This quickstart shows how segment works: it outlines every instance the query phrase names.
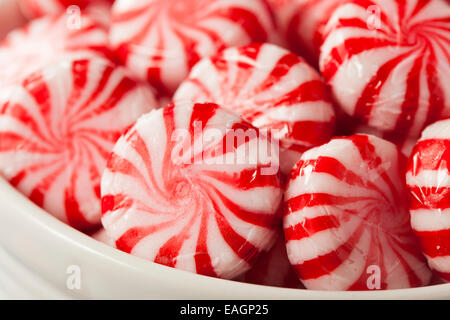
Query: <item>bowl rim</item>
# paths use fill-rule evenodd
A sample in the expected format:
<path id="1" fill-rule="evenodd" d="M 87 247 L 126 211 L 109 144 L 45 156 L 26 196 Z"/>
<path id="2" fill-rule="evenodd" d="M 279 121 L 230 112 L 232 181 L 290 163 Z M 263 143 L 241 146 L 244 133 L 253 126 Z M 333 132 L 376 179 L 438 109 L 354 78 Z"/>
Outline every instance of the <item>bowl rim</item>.
<path id="1" fill-rule="evenodd" d="M 233 292 L 239 291 L 239 296 L 247 296 L 249 300 L 267 299 L 272 300 L 282 299 L 305 300 L 315 300 L 319 299 L 334 300 L 360 299 L 365 300 L 408 299 L 450 299 L 450 283 L 414 288 L 370 291 L 324 291 L 301 289 L 295 289 L 275 287 L 253 284 L 204 276 L 154 263 L 121 251 L 97 240 L 77 230 L 62 222 L 33 203 L 24 195 L 15 189 L 6 181 L 0 177 L 0 198 L 5 198 L 0 203 L 0 209 L 3 204 L 8 204 L 10 208 L 15 209 L 13 214 L 22 214 L 24 218 L 42 228 L 56 237 L 74 242 L 83 248 L 110 261 L 120 264 L 144 276 L 157 273 L 171 284 L 176 284 L 182 290 L 195 290 L 202 286 L 217 286 L 230 295 L 223 295 L 224 299 L 235 299 Z M 204 300 L 215 299 L 218 297 L 205 295 Z M 8 214 L 2 210 L 1 214 Z M 223 299 L 220 295 L 218 299 Z"/>

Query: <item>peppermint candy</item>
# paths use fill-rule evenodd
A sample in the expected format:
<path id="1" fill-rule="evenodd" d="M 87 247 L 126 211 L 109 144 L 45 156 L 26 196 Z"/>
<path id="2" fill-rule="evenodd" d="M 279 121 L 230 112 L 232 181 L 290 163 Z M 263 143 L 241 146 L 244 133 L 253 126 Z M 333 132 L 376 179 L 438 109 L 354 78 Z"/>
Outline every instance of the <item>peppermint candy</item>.
<path id="1" fill-rule="evenodd" d="M 450 6 L 443 0 L 356 0 L 341 4 L 333 13 L 325 30 L 325 39 L 321 48 L 320 69 L 332 88 L 335 97 L 344 111 L 362 124 L 375 128 L 385 133 L 385 137 L 396 143 L 402 143 L 406 137 L 418 137 L 426 125 L 450 114 L 450 88 L 445 82 L 450 76 L 450 19 Z"/>
<path id="2" fill-rule="evenodd" d="M 117 0 L 113 7 L 110 39 L 119 56 L 129 69 L 140 79 L 148 80 L 163 95 L 173 93 L 182 80 L 186 77 L 191 67 L 203 57 L 211 55 L 224 47 L 245 45 L 257 41 L 264 42 L 270 40 L 274 31 L 274 21 L 268 4 L 263 0 L 232 1 L 228 0 L 187 0 L 183 1 L 165 0 Z"/>
<path id="3" fill-rule="evenodd" d="M 284 218 L 284 227 L 288 257 L 303 284 L 309 289 L 330 290 L 361 290 L 392 289 L 422 286 L 429 283 L 431 275 L 409 223 L 409 208 L 408 195 L 404 181 L 404 167 L 406 160 L 394 144 L 373 136 L 365 135 L 355 135 L 347 138 L 336 138 L 324 145 L 305 152 L 291 174 L 285 193 L 286 212 Z"/>
<path id="4" fill-rule="evenodd" d="M 87 17 L 81 18 L 78 26 L 72 28 L 70 22 L 65 15 L 46 17 L 34 20 L 24 27 L 11 32 L 1 44 L 0 49 L 0 86 L 3 86 L 20 82 L 29 74 L 42 68 L 55 63 L 60 59 L 69 55 L 75 57 L 107 56 L 109 52 L 108 47 L 108 37 L 107 32 L 91 19 Z"/>
<path id="5" fill-rule="evenodd" d="M 59 219 L 82 231 L 88 232 L 98 229 L 101 217 L 100 186 L 100 177 L 106 165 L 107 158 L 118 138 L 138 117 L 156 106 L 152 91 L 127 77 L 124 70 L 101 58 L 66 60 L 32 74 L 24 80 L 22 84 L 4 89 L 0 93 L 0 173 L 15 187 L 44 209 Z"/>
<path id="6" fill-rule="evenodd" d="M 117 142 L 102 178 L 101 189 L 102 193 L 103 225 L 115 242 L 118 249 L 160 264 L 204 275 L 232 279 L 247 271 L 253 264 L 260 252 L 268 250 L 273 243 L 281 216 L 279 209 L 282 194 L 277 165 L 276 144 L 242 119 L 217 105 L 185 102 L 173 104 L 145 115 Z"/>
<path id="7" fill-rule="evenodd" d="M 420 240 L 425 255 L 431 268 L 442 278 L 450 283 L 450 210 L 449 201 L 450 179 L 449 172 L 450 156 L 449 152 L 450 142 L 450 120 L 442 120 L 426 128 L 423 133 L 421 138 L 415 147 L 410 159 L 406 178 L 411 197 L 411 205 L 410 210 L 412 227 Z"/>
<path id="8" fill-rule="evenodd" d="M 282 151 L 280 157 L 281 168 L 284 173 L 288 173 L 299 159 L 302 153 L 309 148 L 325 143 L 333 136 L 335 127 L 335 116 L 332 104 L 325 84 L 321 79 L 319 74 L 303 60 L 289 51 L 274 45 L 257 43 L 245 46 L 227 49 L 214 56 L 201 60 L 192 70 L 189 76 L 180 86 L 174 96 L 174 100 L 186 100 L 194 102 L 214 102 L 229 108 L 238 113 L 245 119 L 257 127 L 271 130 L 272 136 L 280 141 Z"/>

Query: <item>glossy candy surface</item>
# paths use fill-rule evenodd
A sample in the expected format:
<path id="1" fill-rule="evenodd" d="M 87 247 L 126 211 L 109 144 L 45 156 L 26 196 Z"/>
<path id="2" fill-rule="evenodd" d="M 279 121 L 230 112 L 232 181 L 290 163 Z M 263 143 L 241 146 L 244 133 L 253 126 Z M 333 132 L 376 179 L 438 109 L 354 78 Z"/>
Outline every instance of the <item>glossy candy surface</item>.
<path id="1" fill-rule="evenodd" d="M 99 227 L 101 215 L 100 200 L 100 177 L 106 165 L 107 158 L 118 138 L 139 116 L 155 107 L 156 103 L 152 92 L 149 88 L 138 85 L 135 81 L 127 77 L 124 70 L 101 58 L 66 60 L 34 73 L 26 78 L 21 85 L 5 88 L 0 91 L 0 174 L 38 205 L 59 219 L 82 231 L 92 231 Z"/>
<path id="2" fill-rule="evenodd" d="M 117 0 L 113 6 L 112 19 L 112 27 L 110 36 L 113 47 L 117 49 L 118 55 L 127 66 L 139 78 L 148 80 L 162 95 L 173 93 L 177 86 L 187 75 L 191 67 L 201 58 L 215 53 L 220 49 L 231 46 L 245 45 L 254 42 L 264 42 L 270 40 L 274 31 L 275 25 L 271 10 L 265 0 L 248 0 L 244 1 L 228 0 Z"/>
<path id="3" fill-rule="evenodd" d="M 73 26 L 64 14 L 59 16 L 45 17 L 34 20 L 22 28 L 16 29 L 10 33 L 0 45 L 0 83 L 0 87 L 22 81 L 27 75 L 46 66 L 53 65 L 66 56 L 79 57 L 106 56 L 109 54 L 107 32 L 91 19 L 87 17 L 83 17 L 78 26 Z"/>
<path id="4" fill-rule="evenodd" d="M 406 177 L 411 196 L 411 205 L 410 210 L 412 227 L 421 241 L 422 247 L 431 268 L 442 278 L 450 283 L 450 192 L 450 178 L 449 174 L 450 166 L 450 120 L 442 120 L 426 128 L 423 133 L 421 138 L 415 147 L 411 156 Z"/>
<path id="5" fill-rule="evenodd" d="M 308 289 L 329 290 L 364 290 L 406 288 L 425 285 L 429 283 L 431 275 L 410 225 L 408 209 L 409 203 L 404 177 L 406 159 L 393 144 L 374 136 L 362 135 L 355 135 L 350 137 L 332 139 L 329 143 L 305 152 L 300 161 L 291 173 L 285 194 L 286 212 L 284 218 L 284 227 L 288 256 L 300 279 Z"/>
<path id="6" fill-rule="evenodd" d="M 442 0 L 356 0 L 342 3 L 333 13 L 324 31 L 324 42 L 321 49 L 320 69 L 331 87 L 337 101 L 345 112 L 363 125 L 367 125 L 382 131 L 388 140 L 400 144 L 408 137 L 418 137 L 426 125 L 450 114 L 450 87 L 446 82 L 450 77 L 450 5 Z"/>
<path id="7" fill-rule="evenodd" d="M 184 102 L 173 104 L 143 116 L 131 130 L 118 141 L 102 178 L 103 224 L 119 249 L 154 262 L 204 275 L 232 279 L 249 269 L 261 251 L 268 250 L 271 245 L 281 218 L 279 208 L 282 195 L 278 170 L 278 157 L 275 153 L 275 144 L 260 134 L 258 130 L 232 113 L 216 105 Z M 265 146 L 270 153 L 255 149 L 255 145 Z"/>
<path id="8" fill-rule="evenodd" d="M 270 130 L 274 138 L 279 139 L 281 148 L 280 161 L 282 171 L 287 174 L 299 159 L 302 152 L 312 147 L 325 143 L 333 136 L 335 127 L 335 116 L 330 97 L 325 84 L 318 73 L 302 59 L 289 51 L 275 45 L 258 43 L 236 48 L 229 48 L 216 55 L 202 60 L 194 66 L 189 76 L 180 86 L 174 96 L 174 100 L 186 100 L 194 102 L 214 102 L 233 110 L 257 127 Z"/>

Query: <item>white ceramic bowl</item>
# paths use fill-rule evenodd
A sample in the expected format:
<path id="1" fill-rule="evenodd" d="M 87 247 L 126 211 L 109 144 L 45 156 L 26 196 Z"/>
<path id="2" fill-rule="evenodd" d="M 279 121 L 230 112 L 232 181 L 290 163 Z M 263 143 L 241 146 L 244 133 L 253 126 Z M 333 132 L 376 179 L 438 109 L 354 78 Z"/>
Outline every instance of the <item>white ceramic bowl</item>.
<path id="1" fill-rule="evenodd" d="M 119 251 L 89 237 L 62 223 L 35 205 L 0 178 L 0 290 L 8 297 L 14 298 L 63 299 L 67 298 L 100 299 L 286 299 L 450 299 L 450 284 L 411 289 L 364 292 L 327 292 L 269 287 L 247 284 L 201 276 L 151 263 Z M 72 266 L 79 268 L 81 277 L 81 289 L 70 289 L 67 283 L 73 274 L 67 274 L 67 269 Z"/>

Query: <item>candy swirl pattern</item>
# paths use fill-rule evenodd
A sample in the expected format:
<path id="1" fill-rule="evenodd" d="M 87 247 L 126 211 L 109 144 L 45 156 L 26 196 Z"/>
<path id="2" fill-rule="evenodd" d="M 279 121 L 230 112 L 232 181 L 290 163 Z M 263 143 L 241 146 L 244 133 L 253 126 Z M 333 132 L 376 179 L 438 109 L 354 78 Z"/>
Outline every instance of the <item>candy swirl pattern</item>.
<path id="1" fill-rule="evenodd" d="M 174 96 L 174 100 L 186 100 L 194 102 L 214 102 L 227 107 L 240 114 L 245 119 L 257 127 L 271 130 L 272 136 L 280 141 L 281 148 L 280 161 L 282 171 L 288 173 L 299 159 L 302 153 L 310 148 L 328 142 L 333 135 L 335 127 L 335 114 L 328 91 L 325 84 L 318 73 L 302 59 L 289 51 L 274 45 L 257 43 L 245 46 L 226 49 L 217 55 L 201 60 L 192 70 L 189 76 L 180 86 Z"/>
<path id="2" fill-rule="evenodd" d="M 260 135 L 257 129 L 234 114 L 211 103 L 195 103 L 186 102 L 172 104 L 142 117 L 132 129 L 117 142 L 102 179 L 101 189 L 102 193 L 103 225 L 115 242 L 118 249 L 160 264 L 204 275 L 232 279 L 247 271 L 254 263 L 260 252 L 268 250 L 273 243 L 277 228 L 281 222 L 280 205 L 282 194 L 279 175 L 276 169 L 265 172 L 272 165 L 279 165 L 277 156 L 266 157 L 263 151 L 255 162 L 240 157 L 244 154 L 256 155 L 248 151 L 252 145 L 263 143 L 274 152 L 271 140 Z"/>
<path id="3" fill-rule="evenodd" d="M 100 177 L 106 165 L 107 158 L 118 138 L 138 117 L 156 106 L 152 90 L 141 86 L 126 76 L 124 70 L 101 58 L 93 59 L 67 60 L 32 74 L 24 80 L 22 85 L 7 88 L 0 91 L 0 172 L 10 183 L 27 196 L 35 203 L 56 217 L 81 231 L 89 232 L 99 227 L 101 215 L 100 186 Z"/>
<path id="4" fill-rule="evenodd" d="M 42 68 L 55 63 L 60 59 L 70 55 L 74 57 L 110 56 L 108 45 L 108 37 L 107 32 L 94 21 L 88 17 L 82 17 L 77 26 L 73 28 L 69 28 L 69 21 L 65 15 L 60 15 L 56 16 L 46 17 L 34 20 L 24 27 L 12 31 L 0 45 L 0 68 L 2 71 L 0 74 L 0 86 L 3 86 L 20 82 L 29 74 Z"/>
<path id="5" fill-rule="evenodd" d="M 450 208 L 449 204 L 450 194 L 450 166 L 450 120 L 442 120 L 426 128 L 420 140 L 415 147 L 411 156 L 406 178 L 411 197 L 411 205 L 410 210 L 412 227 L 421 241 L 422 248 L 430 266 L 438 276 L 450 283 Z"/>
<path id="6" fill-rule="evenodd" d="M 362 124 L 381 130 L 390 141 L 401 144 L 406 137 L 418 137 L 425 126 L 450 114 L 450 87 L 445 83 L 450 77 L 450 4 L 442 0 L 357 0 L 341 4 L 333 13 L 324 32 L 324 42 L 321 48 L 320 69 L 332 88 L 334 95 L 344 111 Z"/>
<path id="7" fill-rule="evenodd" d="M 327 144 L 307 151 L 292 172 L 285 194 L 286 211 L 284 218 L 284 227 L 288 256 L 300 279 L 308 289 L 331 290 L 366 290 L 403 288 L 421 286 L 429 283 L 431 275 L 409 222 L 409 207 L 407 190 L 404 181 L 405 158 L 394 144 L 373 136 L 363 135 L 356 135 L 346 138 L 336 138 Z"/>
<path id="8" fill-rule="evenodd" d="M 244 45 L 254 42 L 264 42 L 271 39 L 275 27 L 273 15 L 265 0 L 248 0 L 244 1 L 228 0 L 117 0 L 113 7 L 110 38 L 120 57 L 130 70 L 142 79 L 146 79 L 162 94 L 172 94 L 181 81 L 186 77 L 191 67 L 201 58 L 215 53 L 220 49 L 227 47 Z"/>

